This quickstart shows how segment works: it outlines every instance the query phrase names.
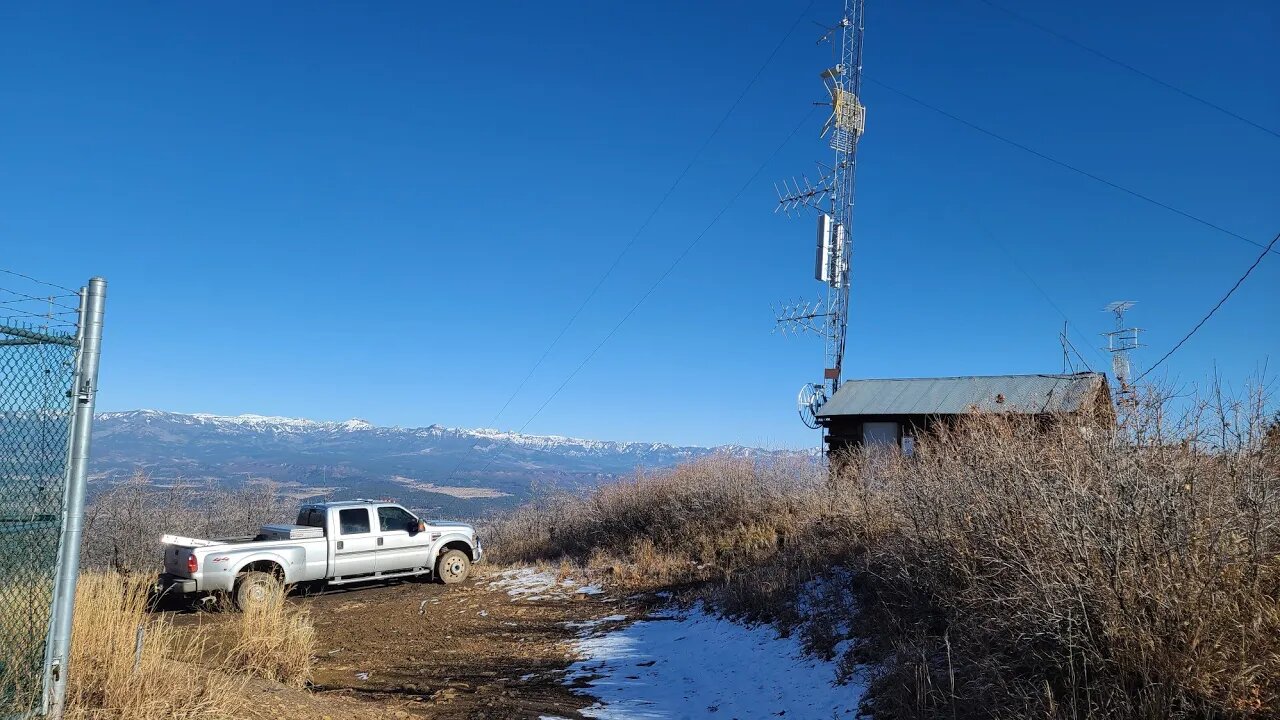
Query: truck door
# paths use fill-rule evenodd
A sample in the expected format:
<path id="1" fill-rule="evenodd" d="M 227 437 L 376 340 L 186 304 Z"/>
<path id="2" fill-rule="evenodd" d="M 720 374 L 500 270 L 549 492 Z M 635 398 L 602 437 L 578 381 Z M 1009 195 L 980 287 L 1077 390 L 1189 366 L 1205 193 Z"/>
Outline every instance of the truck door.
<path id="1" fill-rule="evenodd" d="M 430 533 L 418 531 L 419 519 L 399 506 L 387 505 L 377 507 L 377 516 L 380 533 L 380 543 L 377 549 L 376 560 L 376 567 L 379 572 L 388 573 L 429 566 L 430 562 L 429 555 Z"/>
<path id="2" fill-rule="evenodd" d="M 374 532 L 370 517 L 370 510 L 366 507 L 338 509 L 337 527 L 338 531 L 334 538 L 333 549 L 334 566 L 333 577 L 343 577 L 373 573 L 375 568 L 378 533 Z"/>

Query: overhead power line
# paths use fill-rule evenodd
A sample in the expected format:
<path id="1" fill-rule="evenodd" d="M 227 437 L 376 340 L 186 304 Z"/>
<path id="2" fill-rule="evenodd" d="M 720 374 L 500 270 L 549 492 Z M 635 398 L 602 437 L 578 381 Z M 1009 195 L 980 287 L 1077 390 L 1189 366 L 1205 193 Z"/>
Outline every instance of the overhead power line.
<path id="1" fill-rule="evenodd" d="M 673 181 L 629 240 L 620 250 L 611 263 L 584 298 L 493 418 L 494 423 L 503 414 L 591 302 L 634 245 L 688 174 L 764 72 L 817 0 L 811 0 L 791 25 L 722 116 L 709 134 Z"/>
<path id="2" fill-rule="evenodd" d="M 1245 281 L 1277 243 L 1280 239 L 1280 232 L 1270 242 L 1264 250 L 1226 293 L 1191 330 L 1157 361 L 1136 378 L 1135 382 L 1139 381 L 1157 368 L 1185 344 L 1226 302 Z"/>
<path id="3" fill-rule="evenodd" d="M 876 79 L 864 76 L 864 79 L 906 99 L 914 103 L 995 139 L 1078 174 L 1212 229 L 1260 248 L 1266 247 L 1268 252 L 1280 253 L 1252 239 L 1137 191 L 1075 166 L 1014 140 L 987 129 Z"/>
<path id="4" fill-rule="evenodd" d="M 816 108 L 809 111 L 803 119 L 758 167 L 704 228 L 681 252 L 605 336 L 521 427 L 521 431 L 530 424 L 589 362 L 595 355 L 618 331 L 688 255 L 759 176 L 769 164 L 795 136 L 816 111 Z"/>
<path id="5" fill-rule="evenodd" d="M 1088 342 L 1088 337 L 1079 329 L 1075 323 L 1041 285 L 1032 274 L 1019 263 L 1016 257 L 1002 241 L 983 223 L 979 222 L 974 218 L 975 223 L 981 230 L 1005 255 L 1010 262 L 1029 282 L 1035 289 L 1062 318 L 1070 329 L 1076 332 L 1079 337 L 1085 341 L 1085 346 L 1091 348 L 1105 363 L 1106 359 L 1098 348 Z M 1081 363 L 1087 370 L 1092 371 L 1092 367 L 1072 344 L 1072 349 Z"/>
<path id="6" fill-rule="evenodd" d="M 636 312 L 640 307 L 672 273 L 756 180 L 774 159 L 810 120 L 817 111 L 816 107 L 811 109 L 786 137 L 760 164 L 750 176 L 720 209 L 703 230 L 688 243 L 663 272 L 621 318 L 523 424 L 518 428 L 517 433 L 522 433 L 565 388 Z M 479 472 L 484 473 L 497 458 L 492 456 Z"/>
<path id="7" fill-rule="evenodd" d="M 1065 42 L 1108 62 L 1131 72 L 1161 86 L 1275 137 L 1280 138 L 1280 132 L 1260 124 L 1213 102 L 1163 80 L 1125 62 L 1081 42 L 1052 28 L 1042 24 L 1015 11 L 990 0 L 978 0 L 984 4 L 1005 14 L 1023 23 L 1036 28 Z"/>
<path id="8" fill-rule="evenodd" d="M 789 27 L 717 122 L 710 132 L 669 186 L 626 244 L 621 248 L 612 261 L 517 386 L 507 398 L 491 422 L 495 423 L 507 409 L 524 388 L 600 291 L 603 286 L 689 173 L 763 74 L 815 4 L 816 0 L 810 0 Z M 465 458 L 449 473 L 448 478 L 452 479 L 465 463 Z"/>

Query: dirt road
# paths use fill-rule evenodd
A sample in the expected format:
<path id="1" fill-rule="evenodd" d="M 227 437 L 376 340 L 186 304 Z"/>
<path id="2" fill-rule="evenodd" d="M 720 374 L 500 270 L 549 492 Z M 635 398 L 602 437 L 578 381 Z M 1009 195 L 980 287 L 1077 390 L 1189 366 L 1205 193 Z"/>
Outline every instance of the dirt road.
<path id="1" fill-rule="evenodd" d="M 530 570 L 501 572 L 481 566 L 465 584 L 452 586 L 413 582 L 338 590 L 292 599 L 310 610 L 316 630 L 318 658 L 310 694 L 263 687 L 259 711 L 262 717 L 295 717 L 292 707 L 310 719 L 357 717 L 427 717 L 447 720 L 525 718 L 582 718 L 578 710 L 592 705 L 592 697 L 575 693 L 563 683 L 564 671 L 574 659 L 571 646 L 581 625 L 624 612 L 620 602 L 591 587 L 545 572 Z M 219 623 L 217 613 L 185 618 L 181 624 Z"/>

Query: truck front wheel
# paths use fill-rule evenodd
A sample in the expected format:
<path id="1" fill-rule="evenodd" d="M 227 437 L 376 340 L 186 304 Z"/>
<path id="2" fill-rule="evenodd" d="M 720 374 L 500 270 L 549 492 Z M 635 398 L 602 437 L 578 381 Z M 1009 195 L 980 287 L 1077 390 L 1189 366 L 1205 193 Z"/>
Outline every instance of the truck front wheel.
<path id="1" fill-rule="evenodd" d="M 282 586 L 278 578 L 270 573 L 259 571 L 251 571 L 246 573 L 238 580 L 234 594 L 236 607 L 243 612 L 253 607 L 259 607 L 281 596 Z"/>
<path id="2" fill-rule="evenodd" d="M 443 584 L 455 584 L 463 582 L 468 577 L 471 563 L 469 558 L 464 552 L 454 549 L 441 554 L 436 564 L 435 573 L 436 578 Z"/>

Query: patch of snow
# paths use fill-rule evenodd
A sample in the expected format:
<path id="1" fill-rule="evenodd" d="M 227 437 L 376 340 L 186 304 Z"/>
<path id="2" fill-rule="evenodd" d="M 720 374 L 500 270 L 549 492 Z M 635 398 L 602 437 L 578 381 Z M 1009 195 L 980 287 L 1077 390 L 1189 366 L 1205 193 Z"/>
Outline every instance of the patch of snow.
<path id="1" fill-rule="evenodd" d="M 594 620 L 578 621 L 567 621 L 560 623 L 564 626 L 573 629 L 590 629 L 595 628 L 602 624 L 621 622 L 627 619 L 626 615 L 615 614 Z"/>
<path id="2" fill-rule="evenodd" d="M 577 594 L 593 596 L 603 594 L 603 590 L 595 585 L 585 585 L 570 578 L 558 580 L 558 574 L 551 571 L 539 571 L 532 568 L 521 568 L 500 573 L 498 579 L 489 583 L 488 588 L 492 590 L 505 589 L 510 597 L 531 600 L 543 600 Z"/>
<path id="3" fill-rule="evenodd" d="M 854 718 L 865 687 L 858 683 L 835 685 L 836 665 L 805 654 L 797 637 L 781 638 L 770 625 L 748 626 L 709 614 L 699 607 L 675 619 L 641 620 L 621 629 L 578 639 L 575 648 L 583 659 L 572 665 L 564 681 L 568 684 L 586 683 L 580 692 L 599 699 L 595 705 L 581 711 L 584 716 L 606 720 L 649 720 L 687 718 Z"/>
<path id="4" fill-rule="evenodd" d="M 499 579 L 489 583 L 488 589 L 505 589 L 510 597 L 515 597 L 527 596 L 539 594 L 555 586 L 557 582 L 556 574 L 549 571 L 539 571 L 533 568 L 519 568 L 521 569 L 504 571 L 499 575 Z"/>

